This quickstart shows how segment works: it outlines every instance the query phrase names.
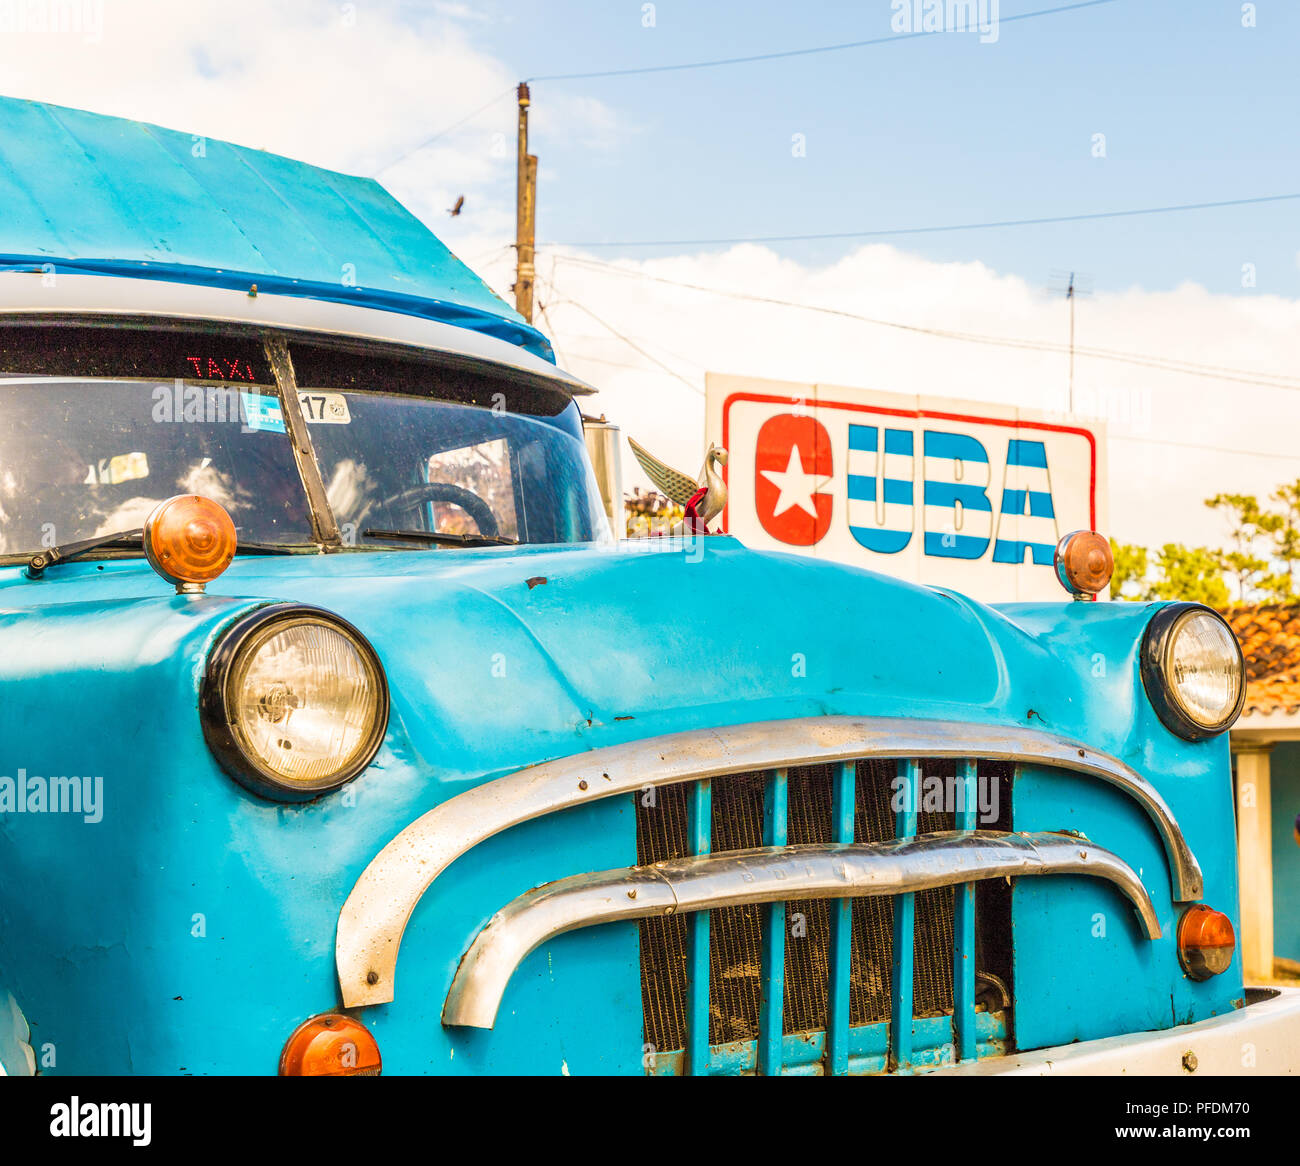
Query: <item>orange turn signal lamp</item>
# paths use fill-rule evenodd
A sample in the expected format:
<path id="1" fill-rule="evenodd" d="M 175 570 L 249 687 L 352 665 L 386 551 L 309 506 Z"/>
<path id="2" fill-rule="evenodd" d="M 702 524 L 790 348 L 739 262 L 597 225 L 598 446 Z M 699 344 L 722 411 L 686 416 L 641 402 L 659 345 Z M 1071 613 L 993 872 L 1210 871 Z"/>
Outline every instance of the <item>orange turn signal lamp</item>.
<path id="1" fill-rule="evenodd" d="M 340 1013 L 328 1013 L 313 1017 L 302 1024 L 291 1035 L 283 1048 L 278 1071 L 280 1076 L 376 1076 L 381 1074 L 382 1062 L 376 1040 L 359 1021 Z"/>
<path id="2" fill-rule="evenodd" d="M 179 495 L 163 501 L 151 512 L 143 527 L 143 545 L 148 562 L 158 575 L 175 586 L 179 593 L 202 592 L 207 584 L 222 574 L 234 559 L 237 541 L 236 528 L 228 513 L 215 501 L 196 495 Z"/>
<path id="3" fill-rule="evenodd" d="M 1196 904 L 1187 909 L 1180 920 L 1177 931 L 1177 943 L 1180 962 L 1187 976 L 1194 980 L 1206 980 L 1227 970 L 1231 963 L 1235 949 L 1235 934 L 1230 918 L 1204 904 Z"/>
<path id="4" fill-rule="evenodd" d="M 1109 585 L 1115 567 L 1108 539 L 1097 531 L 1074 531 L 1062 538 L 1056 548 L 1054 564 L 1058 579 L 1064 588 L 1077 600 L 1091 601 Z"/>

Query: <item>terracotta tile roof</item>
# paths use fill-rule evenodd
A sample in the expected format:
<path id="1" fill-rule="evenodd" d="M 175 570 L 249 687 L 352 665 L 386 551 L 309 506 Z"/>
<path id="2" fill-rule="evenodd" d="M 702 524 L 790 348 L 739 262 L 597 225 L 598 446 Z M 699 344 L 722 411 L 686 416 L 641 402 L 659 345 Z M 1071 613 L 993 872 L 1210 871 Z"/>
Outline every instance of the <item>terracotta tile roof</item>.
<path id="1" fill-rule="evenodd" d="M 1239 640 L 1245 658 L 1248 680 L 1245 713 L 1269 714 L 1279 712 L 1290 714 L 1300 710 L 1300 603 L 1275 603 L 1235 607 L 1222 612 Z"/>

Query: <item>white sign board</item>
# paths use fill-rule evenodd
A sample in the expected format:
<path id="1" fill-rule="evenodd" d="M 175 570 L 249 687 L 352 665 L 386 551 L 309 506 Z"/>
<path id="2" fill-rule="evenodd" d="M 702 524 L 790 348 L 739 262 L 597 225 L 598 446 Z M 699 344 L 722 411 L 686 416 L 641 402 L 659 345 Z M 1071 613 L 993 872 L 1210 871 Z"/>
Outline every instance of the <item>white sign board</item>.
<path id="1" fill-rule="evenodd" d="M 997 405 L 821 385 L 802 385 L 709 373 L 707 380 L 708 439 L 728 449 L 729 501 L 723 527 L 750 547 L 795 552 L 868 568 L 908 580 L 952 589 L 987 602 L 1066 599 L 1052 567 L 1058 538 L 1075 529 L 1107 530 L 1104 427 Z"/>

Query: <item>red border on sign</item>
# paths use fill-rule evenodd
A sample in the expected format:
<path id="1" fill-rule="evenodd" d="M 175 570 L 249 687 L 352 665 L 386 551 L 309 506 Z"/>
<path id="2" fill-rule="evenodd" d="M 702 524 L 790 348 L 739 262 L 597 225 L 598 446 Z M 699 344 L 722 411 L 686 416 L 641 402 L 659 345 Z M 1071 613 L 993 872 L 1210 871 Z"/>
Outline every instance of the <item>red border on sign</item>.
<path id="1" fill-rule="evenodd" d="M 1090 528 L 1096 530 L 1096 502 L 1097 456 L 1095 436 L 1087 429 L 1043 422 L 1025 421 L 921 410 L 909 410 L 844 402 L 826 401 L 767 394 L 739 392 L 725 397 L 722 407 L 723 446 L 729 449 L 729 412 L 734 403 L 744 401 L 762 403 L 795 405 L 801 403 L 813 410 L 817 408 L 831 408 L 917 419 L 927 418 L 1015 428 L 1036 429 L 1078 435 L 1088 439 L 1090 454 L 1090 487 L 1089 492 Z M 723 532 L 729 532 L 729 504 L 722 514 Z M 724 482 L 729 483 L 729 467 L 723 466 Z"/>

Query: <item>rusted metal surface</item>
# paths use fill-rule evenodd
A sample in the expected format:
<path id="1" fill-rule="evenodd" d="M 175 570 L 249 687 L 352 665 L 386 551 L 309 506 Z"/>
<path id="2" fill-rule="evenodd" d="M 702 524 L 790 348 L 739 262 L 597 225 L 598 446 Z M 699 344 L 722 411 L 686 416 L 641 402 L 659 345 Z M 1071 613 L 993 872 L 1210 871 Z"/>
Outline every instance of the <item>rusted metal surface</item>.
<path id="1" fill-rule="evenodd" d="M 302 413 L 295 373 L 286 337 L 278 334 L 267 334 L 264 338 L 264 351 L 276 382 L 282 413 L 295 459 L 309 502 L 311 522 L 316 541 L 323 547 L 334 549 L 342 546 L 341 532 L 327 495 L 307 423 Z"/>
<path id="2" fill-rule="evenodd" d="M 594 800 L 636 791 L 649 784 L 665 785 L 750 771 L 870 758 L 922 757 L 1019 761 L 1061 768 L 1111 784 L 1135 800 L 1153 820 L 1166 848 L 1176 901 L 1196 900 L 1202 892 L 1202 872 L 1166 802 L 1148 780 L 1117 759 L 1067 738 L 1028 728 L 920 719 L 839 716 L 772 721 L 674 734 L 585 753 L 530 767 L 464 792 L 415 820 L 384 847 L 359 878 L 340 912 L 335 958 L 345 1007 L 356 1007 L 393 1001 L 396 960 L 407 919 L 427 888 L 451 862 L 481 842 L 514 825 Z"/>
<path id="3" fill-rule="evenodd" d="M 502 997 L 515 968 L 539 945 L 564 932 L 615 921 L 757 903 L 780 903 L 786 900 L 898 895 L 992 878 L 1049 875 L 1087 875 L 1108 881 L 1129 899 L 1148 940 L 1162 934 L 1153 904 L 1137 873 L 1110 851 L 1072 836 L 1048 833 L 1016 834 L 977 831 L 928 834 L 874 843 L 780 846 L 679 859 L 656 864 L 573 876 L 532 890 L 497 912 L 471 945 L 454 978 L 443 1011 L 443 1024 L 491 1029 Z M 759 1068 L 764 1073 L 762 1045 L 760 1041 Z"/>

